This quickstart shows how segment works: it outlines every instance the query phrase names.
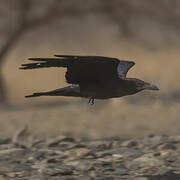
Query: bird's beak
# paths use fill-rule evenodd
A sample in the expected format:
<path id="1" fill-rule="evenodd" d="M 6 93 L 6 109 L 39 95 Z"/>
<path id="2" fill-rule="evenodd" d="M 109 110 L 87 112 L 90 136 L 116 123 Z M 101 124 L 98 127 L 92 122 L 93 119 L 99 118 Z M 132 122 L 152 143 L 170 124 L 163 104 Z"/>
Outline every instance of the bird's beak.
<path id="1" fill-rule="evenodd" d="M 144 87 L 144 89 L 151 90 L 160 90 L 156 85 L 150 84 L 145 84 Z"/>

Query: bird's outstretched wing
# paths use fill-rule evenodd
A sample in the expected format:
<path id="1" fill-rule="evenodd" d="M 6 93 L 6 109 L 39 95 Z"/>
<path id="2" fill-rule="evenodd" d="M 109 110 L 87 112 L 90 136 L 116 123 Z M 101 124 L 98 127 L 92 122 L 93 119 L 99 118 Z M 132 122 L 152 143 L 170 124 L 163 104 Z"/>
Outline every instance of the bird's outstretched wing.
<path id="1" fill-rule="evenodd" d="M 27 98 L 35 97 L 44 96 L 68 96 L 77 97 L 81 97 L 80 90 L 79 86 L 77 85 L 73 85 L 69 86 L 62 88 L 50 91 L 44 92 L 40 92 L 34 93 L 30 95 L 24 96 Z"/>
<path id="2" fill-rule="evenodd" d="M 30 63 L 24 64 L 19 68 L 22 69 L 32 69 L 50 67 L 67 67 L 66 78 L 67 82 L 70 83 L 75 84 L 96 82 L 105 82 L 109 80 L 117 79 L 121 78 L 123 79 L 125 78 L 128 71 L 135 63 L 132 61 L 120 60 L 116 58 L 105 57 L 101 56 L 84 56 L 62 55 L 56 55 L 55 54 L 56 58 L 30 58 L 28 59 L 36 62 L 34 63 Z"/>

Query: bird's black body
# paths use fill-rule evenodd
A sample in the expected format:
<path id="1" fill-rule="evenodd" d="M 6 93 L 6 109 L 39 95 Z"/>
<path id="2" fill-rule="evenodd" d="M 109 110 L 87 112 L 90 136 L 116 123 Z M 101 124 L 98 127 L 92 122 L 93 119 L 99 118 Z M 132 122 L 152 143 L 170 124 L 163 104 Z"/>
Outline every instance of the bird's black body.
<path id="1" fill-rule="evenodd" d="M 33 97 L 45 95 L 52 96 L 69 96 L 90 98 L 90 101 L 96 99 L 104 99 L 118 97 L 122 97 L 122 96 L 134 94 L 144 89 L 148 89 L 150 84 L 138 79 L 132 78 L 126 78 L 126 75 L 129 69 L 135 64 L 133 61 L 129 61 L 119 60 L 115 58 L 112 58 L 100 56 L 78 56 L 60 55 L 56 55 L 55 54 L 56 58 L 30 58 L 29 60 L 35 61 L 35 63 L 23 64 L 19 69 L 32 69 L 50 67 L 64 67 L 68 69 L 65 75 L 66 81 L 72 85 L 67 87 L 47 92 L 36 93 L 25 97 Z M 156 86 L 156 90 L 158 89 Z"/>

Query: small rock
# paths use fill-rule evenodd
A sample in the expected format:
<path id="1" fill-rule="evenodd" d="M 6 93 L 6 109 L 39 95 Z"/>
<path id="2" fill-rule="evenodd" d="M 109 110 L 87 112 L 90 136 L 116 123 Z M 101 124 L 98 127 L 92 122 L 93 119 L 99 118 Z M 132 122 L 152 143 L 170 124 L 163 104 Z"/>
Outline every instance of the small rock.
<path id="1" fill-rule="evenodd" d="M 43 169 L 43 173 L 44 173 L 51 176 L 68 175 L 72 175 L 73 173 L 74 168 L 72 166 L 62 165 L 54 165 L 53 163 L 53 166 L 49 166 Z"/>
<path id="2" fill-rule="evenodd" d="M 147 137 L 151 138 L 155 137 L 155 134 L 148 134 Z"/>
<path id="3" fill-rule="evenodd" d="M 156 156 L 160 156 L 161 154 L 161 152 L 156 152 L 152 155 Z"/>
<path id="4" fill-rule="evenodd" d="M 33 157 L 35 158 L 33 159 L 40 160 L 45 159 L 46 155 L 46 152 L 42 151 L 38 151 L 36 152 L 35 152 Z"/>
<path id="5" fill-rule="evenodd" d="M 57 163 L 62 161 L 68 156 L 63 155 L 65 156 L 56 156 L 48 158 L 46 160 L 47 163 Z"/>
<path id="6" fill-rule="evenodd" d="M 100 151 L 108 149 L 111 149 L 112 147 L 112 143 L 103 143 L 105 144 L 101 144 L 97 146 L 97 150 Z"/>
<path id="7" fill-rule="evenodd" d="M 155 175 L 149 176 L 147 177 L 151 180 L 179 180 L 180 178 L 180 174 L 177 174 L 171 171 L 170 171 L 168 172 L 167 172 L 163 174 L 159 175 Z"/>
<path id="8" fill-rule="evenodd" d="M 163 162 L 160 160 L 154 157 L 152 157 L 154 156 L 150 154 L 146 154 L 129 162 L 127 164 L 129 168 L 134 167 L 134 168 L 143 167 L 141 168 L 150 167 L 155 167 L 163 165 Z"/>
<path id="9" fill-rule="evenodd" d="M 95 151 L 102 151 L 106 150 L 111 149 L 113 144 L 112 143 L 112 142 L 107 141 L 103 141 L 97 140 L 99 141 L 93 141 L 89 143 L 91 149 L 93 149 Z"/>
<path id="10" fill-rule="evenodd" d="M 0 156 L 11 154 L 13 155 L 19 153 L 17 154 L 22 153 L 25 151 L 24 149 L 16 148 L 12 148 L 10 149 L 0 150 Z"/>
<path id="11" fill-rule="evenodd" d="M 123 158 L 125 156 L 121 154 L 114 154 L 112 155 L 114 160 L 119 160 Z"/>
<path id="12" fill-rule="evenodd" d="M 112 156 L 112 152 L 108 151 L 100 151 L 96 153 L 96 157 L 101 158 L 108 156 Z"/>
<path id="13" fill-rule="evenodd" d="M 124 142 L 120 145 L 124 147 L 130 147 L 128 148 L 133 147 L 134 147 L 138 145 L 138 142 L 134 140 L 129 140 Z"/>
<path id="14" fill-rule="evenodd" d="M 105 165 L 112 164 L 112 158 L 98 158 L 97 161 L 99 161 L 103 163 Z"/>
<path id="15" fill-rule="evenodd" d="M 96 173 L 93 169 L 92 171 L 89 171 L 88 174 L 91 178 L 95 178 L 96 177 Z"/>
<path id="16" fill-rule="evenodd" d="M 128 170 L 124 168 L 115 168 L 115 175 L 121 176 L 126 175 L 128 174 Z"/>
<path id="17" fill-rule="evenodd" d="M 93 170 L 93 167 L 91 162 L 88 161 L 90 160 L 78 160 L 80 161 L 76 161 L 69 164 L 68 162 L 68 165 L 71 165 L 77 169 L 81 171 L 88 172 L 89 170 Z"/>
<path id="18" fill-rule="evenodd" d="M 171 149 L 172 150 L 176 150 L 177 149 L 175 145 L 172 143 L 167 143 L 160 145 L 158 148 L 158 149 L 163 150 L 167 150 Z"/>
<path id="19" fill-rule="evenodd" d="M 21 164 L 17 164 L 13 169 L 14 172 L 20 172 L 25 171 L 30 172 L 32 169 L 29 165 L 20 163 Z"/>
<path id="20" fill-rule="evenodd" d="M 9 144 L 11 141 L 12 140 L 8 137 L 2 136 L 0 138 L 0 145 L 5 144 Z"/>
<path id="21" fill-rule="evenodd" d="M 75 139 L 70 137 L 63 136 L 59 136 L 56 138 L 54 138 L 48 141 L 47 144 L 48 147 L 54 147 L 59 145 L 59 143 L 64 141 L 65 142 L 75 142 Z"/>
<path id="22" fill-rule="evenodd" d="M 169 141 L 174 144 L 180 143 L 180 135 L 178 136 L 171 136 L 169 137 Z"/>
<path id="23" fill-rule="evenodd" d="M 142 142 L 144 145 L 145 146 L 149 145 L 147 146 L 150 147 L 150 145 L 153 149 L 157 147 L 155 146 L 158 146 L 166 142 L 167 142 L 167 137 L 165 136 L 155 136 L 151 137 L 145 137 L 142 141 Z"/>
<path id="24" fill-rule="evenodd" d="M 41 157 L 46 156 L 46 157 L 49 156 L 60 156 L 58 157 L 63 156 L 64 156 L 64 152 L 59 150 L 44 149 L 40 149 L 40 150 L 34 152 L 34 157 L 36 157 L 37 158 L 43 156 Z"/>
<path id="25" fill-rule="evenodd" d="M 165 151 L 161 151 L 159 152 L 161 157 L 164 158 L 171 157 L 173 152 L 169 150 Z"/>
<path id="26" fill-rule="evenodd" d="M 64 142 L 59 143 L 58 147 L 62 149 L 62 150 L 73 149 L 76 147 L 76 144 L 72 142 L 66 142 L 62 141 Z"/>
<path id="27" fill-rule="evenodd" d="M 75 148 L 77 149 L 72 149 L 65 152 L 65 155 L 69 156 L 71 160 L 76 159 L 84 158 L 89 156 L 90 154 L 91 156 L 91 150 L 86 148 Z"/>
<path id="28" fill-rule="evenodd" d="M 138 177 L 134 178 L 134 180 L 150 180 L 148 178 L 144 177 Z"/>
<path id="29" fill-rule="evenodd" d="M 76 154 L 77 156 L 83 158 L 81 157 L 85 157 L 89 155 L 90 153 L 91 155 L 91 150 L 86 148 L 80 148 L 78 149 L 74 149 L 76 150 Z"/>

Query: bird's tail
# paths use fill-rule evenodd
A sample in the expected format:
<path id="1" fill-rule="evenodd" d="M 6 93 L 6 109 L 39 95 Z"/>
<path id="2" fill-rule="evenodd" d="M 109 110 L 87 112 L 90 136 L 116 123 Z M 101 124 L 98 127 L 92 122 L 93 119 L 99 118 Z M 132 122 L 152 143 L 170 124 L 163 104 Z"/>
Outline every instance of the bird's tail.
<path id="1" fill-rule="evenodd" d="M 44 96 L 70 96 L 77 97 L 81 97 L 80 90 L 79 86 L 77 85 L 71 85 L 73 86 L 69 86 L 62 88 L 46 92 L 42 92 L 34 93 L 31 95 L 24 96 L 27 98 L 35 97 Z"/>

